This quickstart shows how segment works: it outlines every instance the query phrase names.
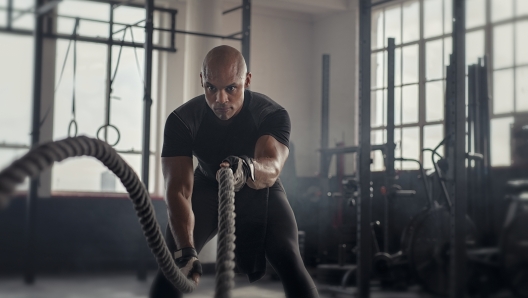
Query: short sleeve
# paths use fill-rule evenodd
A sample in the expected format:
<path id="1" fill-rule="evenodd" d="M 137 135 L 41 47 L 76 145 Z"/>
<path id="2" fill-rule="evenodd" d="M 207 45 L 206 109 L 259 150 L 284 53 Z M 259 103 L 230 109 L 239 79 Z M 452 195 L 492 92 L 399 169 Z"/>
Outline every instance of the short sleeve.
<path id="1" fill-rule="evenodd" d="M 164 138 L 161 157 L 187 156 L 192 156 L 192 143 L 193 143 L 190 131 L 180 117 L 178 117 L 174 112 L 169 115 L 166 121 L 164 129 Z"/>
<path id="2" fill-rule="evenodd" d="M 259 137 L 265 135 L 270 135 L 274 137 L 277 141 L 283 144 L 287 147 L 289 147 L 289 142 L 291 127 L 290 119 L 288 114 L 285 109 L 280 109 L 266 116 L 260 126 L 258 131 Z"/>

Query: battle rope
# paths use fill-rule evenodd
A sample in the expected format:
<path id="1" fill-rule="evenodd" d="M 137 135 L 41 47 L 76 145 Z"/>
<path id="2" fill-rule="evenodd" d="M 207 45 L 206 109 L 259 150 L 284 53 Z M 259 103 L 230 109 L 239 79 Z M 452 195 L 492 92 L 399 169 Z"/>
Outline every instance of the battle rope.
<path id="1" fill-rule="evenodd" d="M 234 261 L 235 237 L 235 224 L 234 201 L 235 197 L 234 188 L 234 179 L 232 170 L 229 168 L 221 168 L 219 175 L 219 196 L 218 227 L 217 267 L 216 268 L 216 290 L 215 298 L 227 298 L 231 297 L 231 291 L 234 286 L 234 269 L 235 265 Z"/>
<path id="2" fill-rule="evenodd" d="M 176 265 L 167 247 L 159 226 L 156 220 L 154 210 L 148 192 L 134 171 L 111 146 L 102 141 L 84 136 L 81 136 L 42 144 L 31 150 L 22 157 L 0 172 L 0 209 L 6 206 L 12 193 L 17 185 L 22 183 L 26 177 L 34 177 L 47 168 L 51 167 L 54 162 L 59 162 L 70 157 L 87 156 L 95 157 L 100 161 L 119 178 L 126 189 L 133 203 L 149 247 L 152 251 L 160 268 L 169 281 L 182 292 L 186 293 L 191 292 L 195 289 L 196 285 L 182 274 Z M 231 296 L 230 292 L 233 287 L 234 249 L 234 184 L 232 170 L 227 167 L 220 172 L 219 232 L 217 266 L 217 292 L 215 297 L 227 298 Z"/>

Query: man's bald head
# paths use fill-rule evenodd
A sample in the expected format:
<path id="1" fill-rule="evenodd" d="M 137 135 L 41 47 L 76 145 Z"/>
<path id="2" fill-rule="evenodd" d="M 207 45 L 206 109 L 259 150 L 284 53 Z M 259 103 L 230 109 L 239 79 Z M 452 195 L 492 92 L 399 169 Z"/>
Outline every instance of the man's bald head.
<path id="1" fill-rule="evenodd" d="M 221 45 L 210 50 L 204 59 L 202 67 L 202 75 L 204 78 L 211 79 L 217 78 L 220 76 L 227 76 L 225 75 L 234 76 L 240 78 L 246 78 L 247 68 L 245 60 L 241 53 L 236 49 L 226 45 Z"/>
<path id="2" fill-rule="evenodd" d="M 218 118 L 222 120 L 227 120 L 238 114 L 243 106 L 245 89 L 249 87 L 251 82 L 251 73 L 247 72 L 247 67 L 244 59 L 240 52 L 234 48 L 223 45 L 212 49 L 205 57 L 200 75 L 202 87 L 204 88 L 205 98 L 209 106 Z"/>

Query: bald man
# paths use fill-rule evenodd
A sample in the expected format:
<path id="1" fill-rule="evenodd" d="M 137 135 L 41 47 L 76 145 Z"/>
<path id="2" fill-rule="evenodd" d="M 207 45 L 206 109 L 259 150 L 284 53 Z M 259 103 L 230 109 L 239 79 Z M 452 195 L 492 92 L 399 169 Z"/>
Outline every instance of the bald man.
<path id="1" fill-rule="evenodd" d="M 205 244 L 217 234 L 218 216 L 218 183 L 215 176 L 221 167 L 232 167 L 235 178 L 236 246 L 235 252 L 237 271 L 247 274 L 250 282 L 260 279 L 265 273 L 267 259 L 281 278 L 287 297 L 304 298 L 319 297 L 313 281 L 307 272 L 299 253 L 297 224 L 281 183 L 278 178 L 289 153 L 290 120 L 287 111 L 265 95 L 247 90 L 250 85 L 252 76 L 248 71 L 243 57 L 238 50 L 228 46 L 220 46 L 211 50 L 205 57 L 200 75 L 204 94 L 192 99 L 172 112 L 166 121 L 162 154 L 162 167 L 166 188 L 165 199 L 168 207 L 169 223 L 166 234 L 167 245 L 174 255 L 177 264 L 188 277 L 198 284 L 202 272 L 198 254 Z M 183 297 L 159 271 L 151 288 L 150 298 Z M 193 174 L 193 155 L 198 159 L 198 166 Z"/>

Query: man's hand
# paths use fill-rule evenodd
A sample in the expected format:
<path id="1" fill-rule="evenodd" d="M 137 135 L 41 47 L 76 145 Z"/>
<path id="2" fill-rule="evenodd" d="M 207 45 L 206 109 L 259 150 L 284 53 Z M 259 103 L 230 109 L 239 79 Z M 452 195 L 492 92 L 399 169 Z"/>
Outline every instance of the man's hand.
<path id="1" fill-rule="evenodd" d="M 219 165 L 222 167 L 229 167 L 232 169 L 235 182 L 234 184 L 235 192 L 236 192 L 243 188 L 249 178 L 252 182 L 255 180 L 253 160 L 246 156 L 239 156 L 241 157 L 233 156 L 229 156 Z M 219 182 L 219 172 L 217 172 L 216 178 Z"/>
<path id="2" fill-rule="evenodd" d="M 199 283 L 199 281 L 202 274 L 202 267 L 200 262 L 198 259 L 197 253 L 195 249 L 191 247 L 187 248 L 184 248 L 175 252 L 174 255 L 176 264 L 180 269 L 183 274 L 188 278 L 191 278 L 197 286 Z"/>

